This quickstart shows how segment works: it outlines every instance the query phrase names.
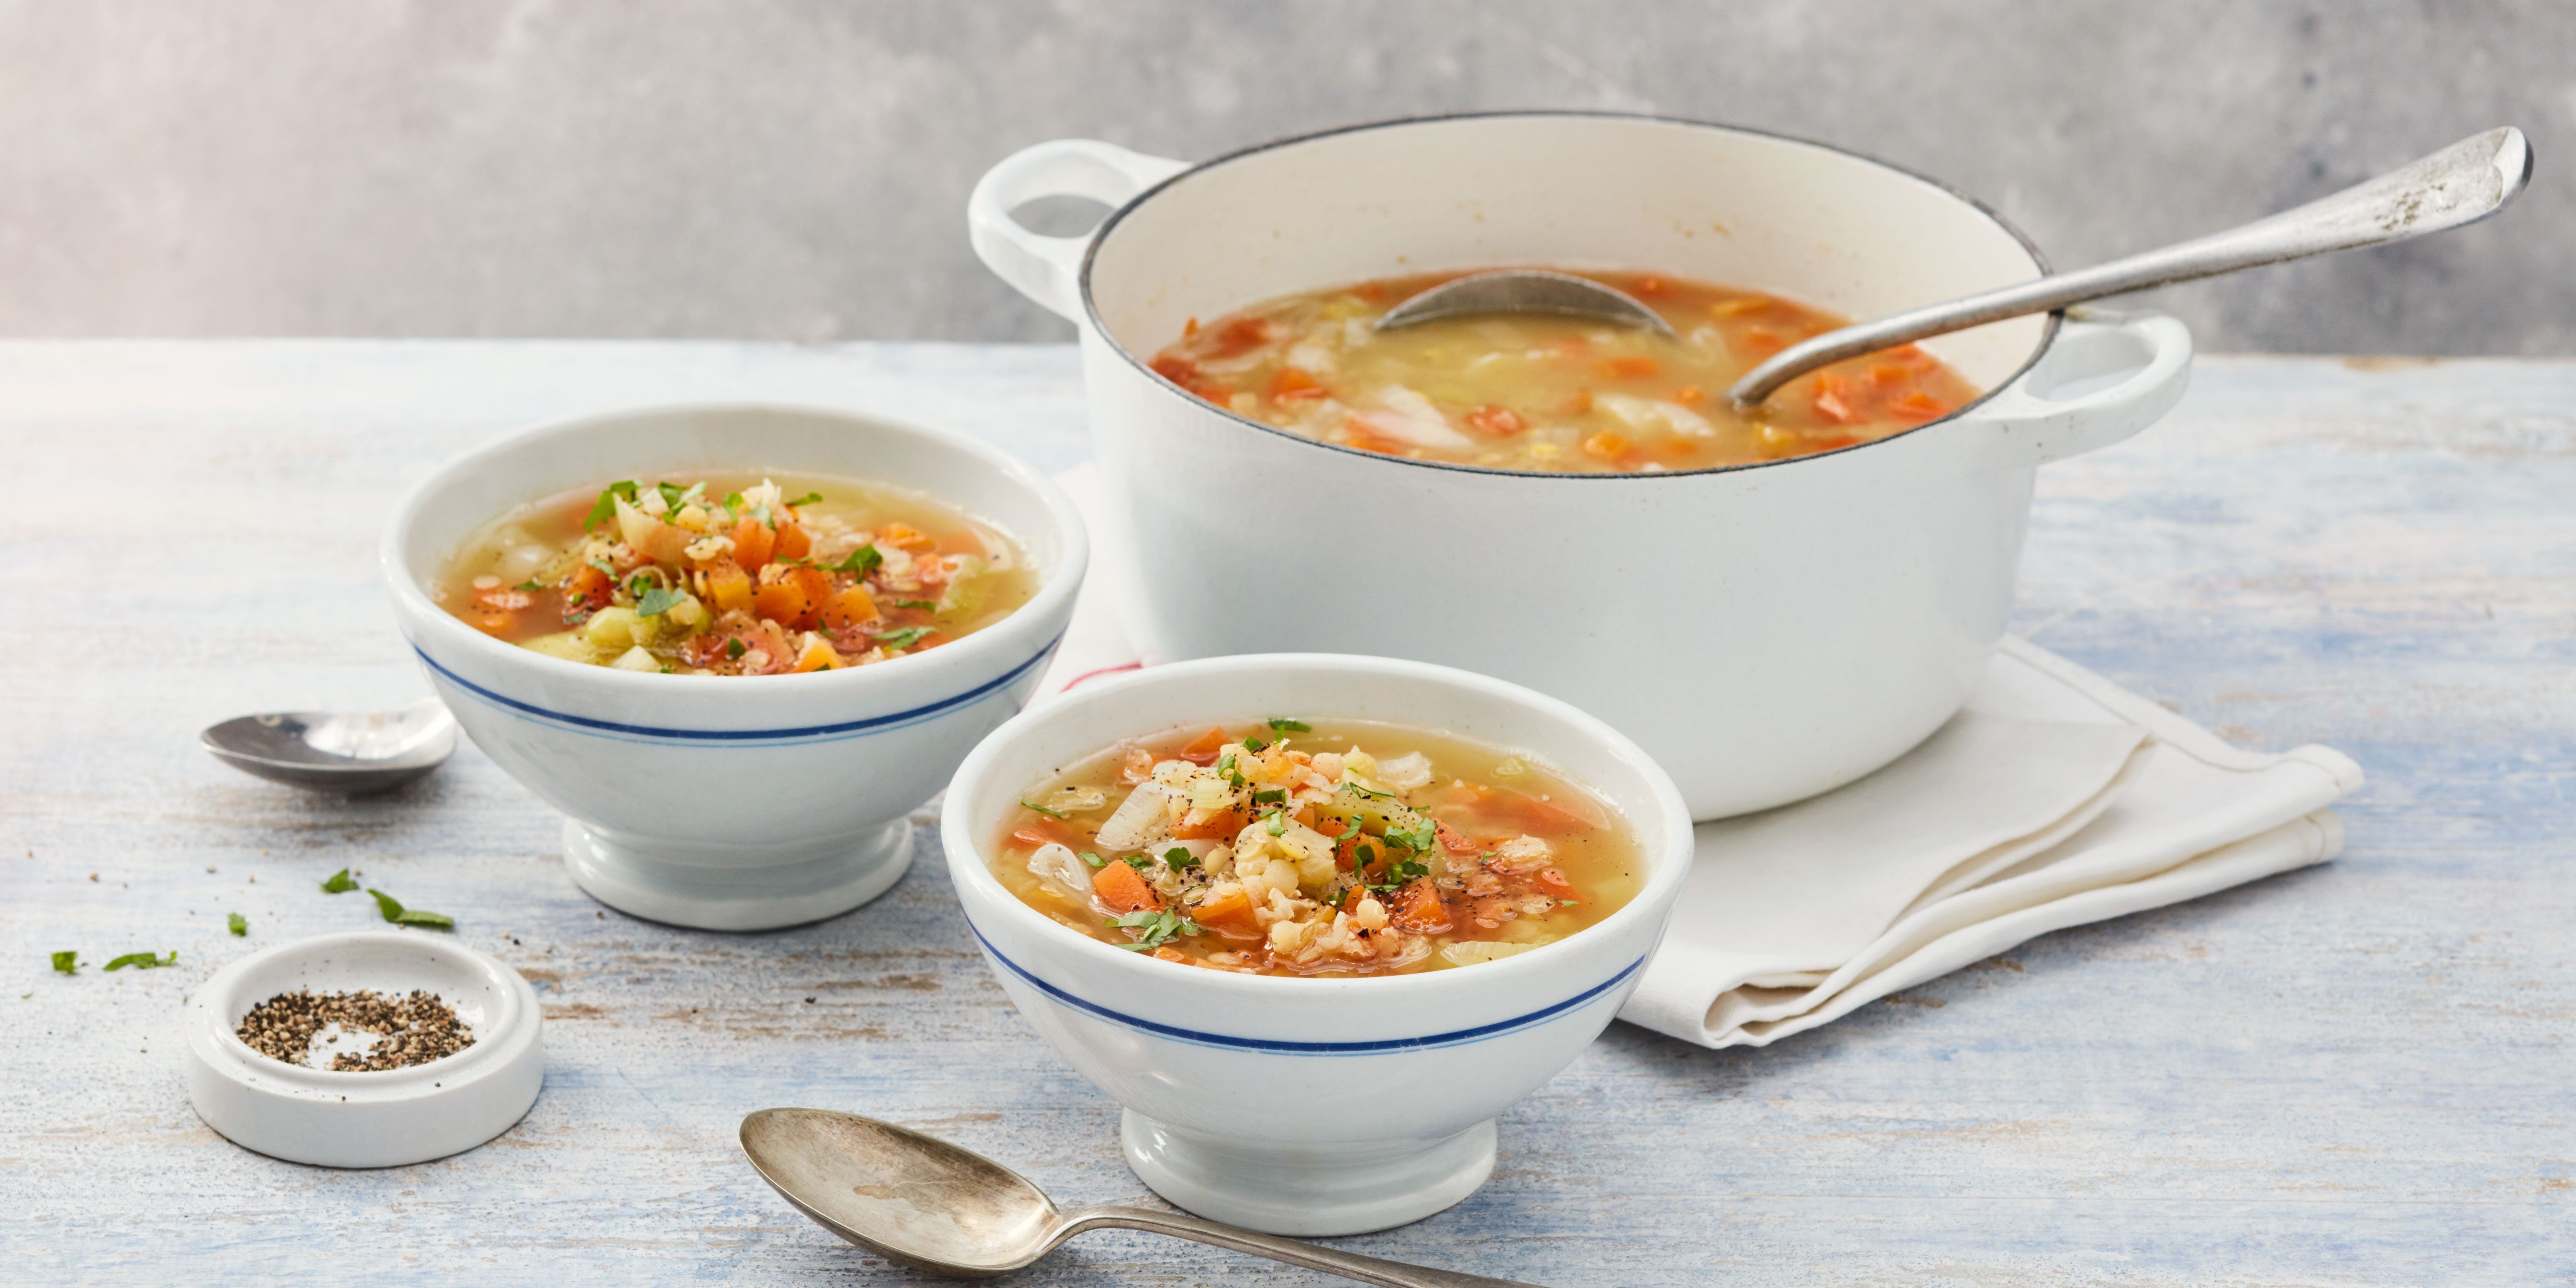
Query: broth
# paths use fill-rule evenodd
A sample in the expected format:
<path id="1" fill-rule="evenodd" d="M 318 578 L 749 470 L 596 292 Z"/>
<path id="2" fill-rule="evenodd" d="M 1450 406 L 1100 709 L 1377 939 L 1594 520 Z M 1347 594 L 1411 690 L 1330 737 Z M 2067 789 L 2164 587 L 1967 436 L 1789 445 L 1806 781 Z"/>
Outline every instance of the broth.
<path id="1" fill-rule="evenodd" d="M 433 598 L 442 608 L 493 637 L 565 660 L 643 672 L 743 676 L 822 670 L 877 663 L 940 646 L 997 622 L 1030 600 L 1037 580 L 1017 545 L 1002 531 L 928 497 L 888 485 L 837 476 L 741 473 L 641 486 L 631 481 L 560 494 L 514 509 L 471 536 L 434 581 Z"/>
<path id="2" fill-rule="evenodd" d="M 1594 320 L 1542 314 L 1492 314 L 1431 321 L 1380 333 L 1373 322 L 1410 297 L 1464 273 L 1389 278 L 1266 301 L 1202 326 L 1197 320 L 1151 363 L 1156 372 L 1210 403 L 1306 437 L 1390 455 L 1510 470 L 1550 472 L 1648 472 L 1749 464 L 1825 451 L 1880 439 L 1947 414 L 1979 396 L 1965 379 L 1916 346 L 1906 345 L 1831 366 L 1788 383 L 1751 415 L 1734 412 L 1725 392 L 1744 373 L 1789 345 L 1844 325 L 1846 320 L 1777 297 L 1652 274 L 1563 271 L 1623 289 L 1671 322 L 1678 339 Z"/>
<path id="3" fill-rule="evenodd" d="M 1589 791 L 1507 752 L 1451 736 L 1378 723 L 1274 721 L 1181 729 L 1107 749 L 1032 787 L 996 845 L 995 874 L 1022 901 L 1079 933 L 1179 965 L 1282 975 L 1385 975 L 1461 967 L 1523 952 L 1593 926 L 1635 897 L 1645 878 L 1641 849 L 1624 820 Z"/>

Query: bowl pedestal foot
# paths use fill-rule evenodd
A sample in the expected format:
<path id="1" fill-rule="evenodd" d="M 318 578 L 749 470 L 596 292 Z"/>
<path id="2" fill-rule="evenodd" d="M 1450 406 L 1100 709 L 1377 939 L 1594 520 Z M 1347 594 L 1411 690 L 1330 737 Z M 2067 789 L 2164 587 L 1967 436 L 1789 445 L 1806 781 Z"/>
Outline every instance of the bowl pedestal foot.
<path id="1" fill-rule="evenodd" d="M 843 847 L 818 856 L 781 863 L 750 865 L 728 856 L 695 863 L 666 854 L 650 855 L 601 837 L 574 820 L 565 821 L 563 841 L 566 868 L 579 888 L 607 906 L 640 918 L 685 927 L 731 931 L 766 930 L 814 922 L 852 910 L 882 894 L 904 875 L 912 857 L 913 827 L 901 817 Z"/>
<path id="2" fill-rule="evenodd" d="M 1169 1127 L 1127 1109 L 1122 1116 L 1121 1141 L 1128 1165 L 1152 1190 L 1177 1206 L 1215 1220 L 1275 1234 L 1312 1237 L 1356 1234 L 1411 1223 L 1451 1207 L 1473 1193 L 1489 1177 L 1496 1159 L 1496 1126 L 1490 1118 L 1441 1141 L 1283 1147 L 1217 1140 Z"/>

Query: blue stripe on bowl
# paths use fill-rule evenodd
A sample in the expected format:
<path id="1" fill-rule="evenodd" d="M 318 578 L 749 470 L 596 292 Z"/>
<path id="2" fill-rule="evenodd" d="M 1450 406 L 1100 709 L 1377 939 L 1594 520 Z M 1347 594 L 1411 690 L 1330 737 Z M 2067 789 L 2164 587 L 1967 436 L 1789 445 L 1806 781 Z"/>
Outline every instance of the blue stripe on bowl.
<path id="1" fill-rule="evenodd" d="M 913 723 L 980 701 L 1029 673 L 1051 655 L 1063 637 L 1061 633 L 1037 653 L 1000 676 L 964 692 L 906 711 L 833 724 L 766 730 L 702 730 L 635 725 L 561 713 L 509 698 L 468 681 L 431 659 L 415 642 L 407 641 L 424 665 L 440 676 L 493 705 L 527 717 L 612 736 L 723 744 L 832 739 L 862 736 Z"/>
<path id="2" fill-rule="evenodd" d="M 1470 1044 L 1529 1027 L 1587 1003 L 1631 978 L 1640 971 L 1646 959 L 1641 957 L 1614 976 L 1574 996 L 1514 1018 L 1472 1028 L 1412 1038 L 1346 1042 L 1293 1042 L 1215 1034 L 1170 1026 L 1124 1014 L 1079 998 L 1035 976 L 995 948 L 970 921 L 970 929 L 990 956 L 1015 975 L 1057 1001 L 1095 1017 L 1148 1034 L 1194 1044 L 1249 1051 L 1316 1056 L 1363 1055 L 1429 1049 Z"/>

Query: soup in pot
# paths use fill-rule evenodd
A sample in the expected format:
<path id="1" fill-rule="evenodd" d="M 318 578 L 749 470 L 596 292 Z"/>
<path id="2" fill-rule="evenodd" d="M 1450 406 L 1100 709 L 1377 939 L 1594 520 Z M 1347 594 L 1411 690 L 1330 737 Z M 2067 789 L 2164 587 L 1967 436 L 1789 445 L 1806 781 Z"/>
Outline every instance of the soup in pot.
<path id="1" fill-rule="evenodd" d="M 1651 274 L 1561 270 L 1624 290 L 1666 318 L 1678 338 L 1595 320 L 1543 314 L 1491 314 L 1440 319 L 1379 333 L 1373 323 L 1401 302 L 1463 273 L 1390 278 L 1268 301 L 1188 329 L 1150 364 L 1157 373 L 1206 401 L 1269 425 L 1327 442 L 1397 456 L 1509 470 L 1552 472 L 1651 472 L 1749 464 L 1826 451 L 1883 438 L 1947 414 L 1978 396 L 1965 379 L 1916 346 L 1908 345 L 1840 363 L 1792 381 L 1751 414 L 1737 414 L 1724 394 L 1735 380 L 1786 346 L 1847 324 L 1845 319 L 1773 296 Z"/>
<path id="2" fill-rule="evenodd" d="M 648 673 L 749 676 L 818 671 L 879 663 L 940 646 L 998 622 L 1032 598 L 1037 580 L 1014 540 L 997 528 L 916 492 L 849 477 L 743 474 L 643 484 L 630 480 L 549 497 L 503 515 L 473 535 L 434 582 L 433 596 L 443 609 L 498 639 L 565 660 Z"/>
<path id="3" fill-rule="evenodd" d="M 1469 966 L 1528 951 L 1596 924 L 1635 897 L 1645 877 L 1641 848 L 1624 819 L 1588 790 L 1514 754 L 1455 737 L 1373 722 L 1306 722 L 1278 717 L 1259 724 L 1188 728 L 1111 747 L 1032 787 L 995 847 L 995 874 L 1019 899 L 1080 934 L 1182 966 L 1279 975 L 1385 975 Z"/>

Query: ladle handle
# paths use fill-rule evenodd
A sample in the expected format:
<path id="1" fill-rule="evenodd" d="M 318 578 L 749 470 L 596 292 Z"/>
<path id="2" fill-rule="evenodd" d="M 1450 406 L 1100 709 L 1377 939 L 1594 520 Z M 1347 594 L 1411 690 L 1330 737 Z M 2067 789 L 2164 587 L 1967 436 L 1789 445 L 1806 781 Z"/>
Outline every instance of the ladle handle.
<path id="1" fill-rule="evenodd" d="M 2521 190 L 2530 175 L 2531 150 L 2519 129 L 2501 126 L 2340 192 L 2246 225 L 2086 269 L 2056 275 L 1835 330 L 1785 349 L 1747 374 L 1729 392 L 1738 407 L 1749 410 L 1789 381 L 1823 366 L 1912 341 L 2136 290 L 2207 277 L 2329 252 L 2391 243 L 2467 224 L 2497 211 Z"/>
<path id="2" fill-rule="evenodd" d="M 1062 1238 L 1096 1228 L 1124 1228 L 1162 1234 L 1217 1246 L 1389 1288 L 1535 1288 L 1528 1284 L 1412 1265 L 1335 1250 L 1294 1239 L 1254 1232 L 1180 1213 L 1121 1206 L 1087 1208 L 1066 1214 Z"/>

